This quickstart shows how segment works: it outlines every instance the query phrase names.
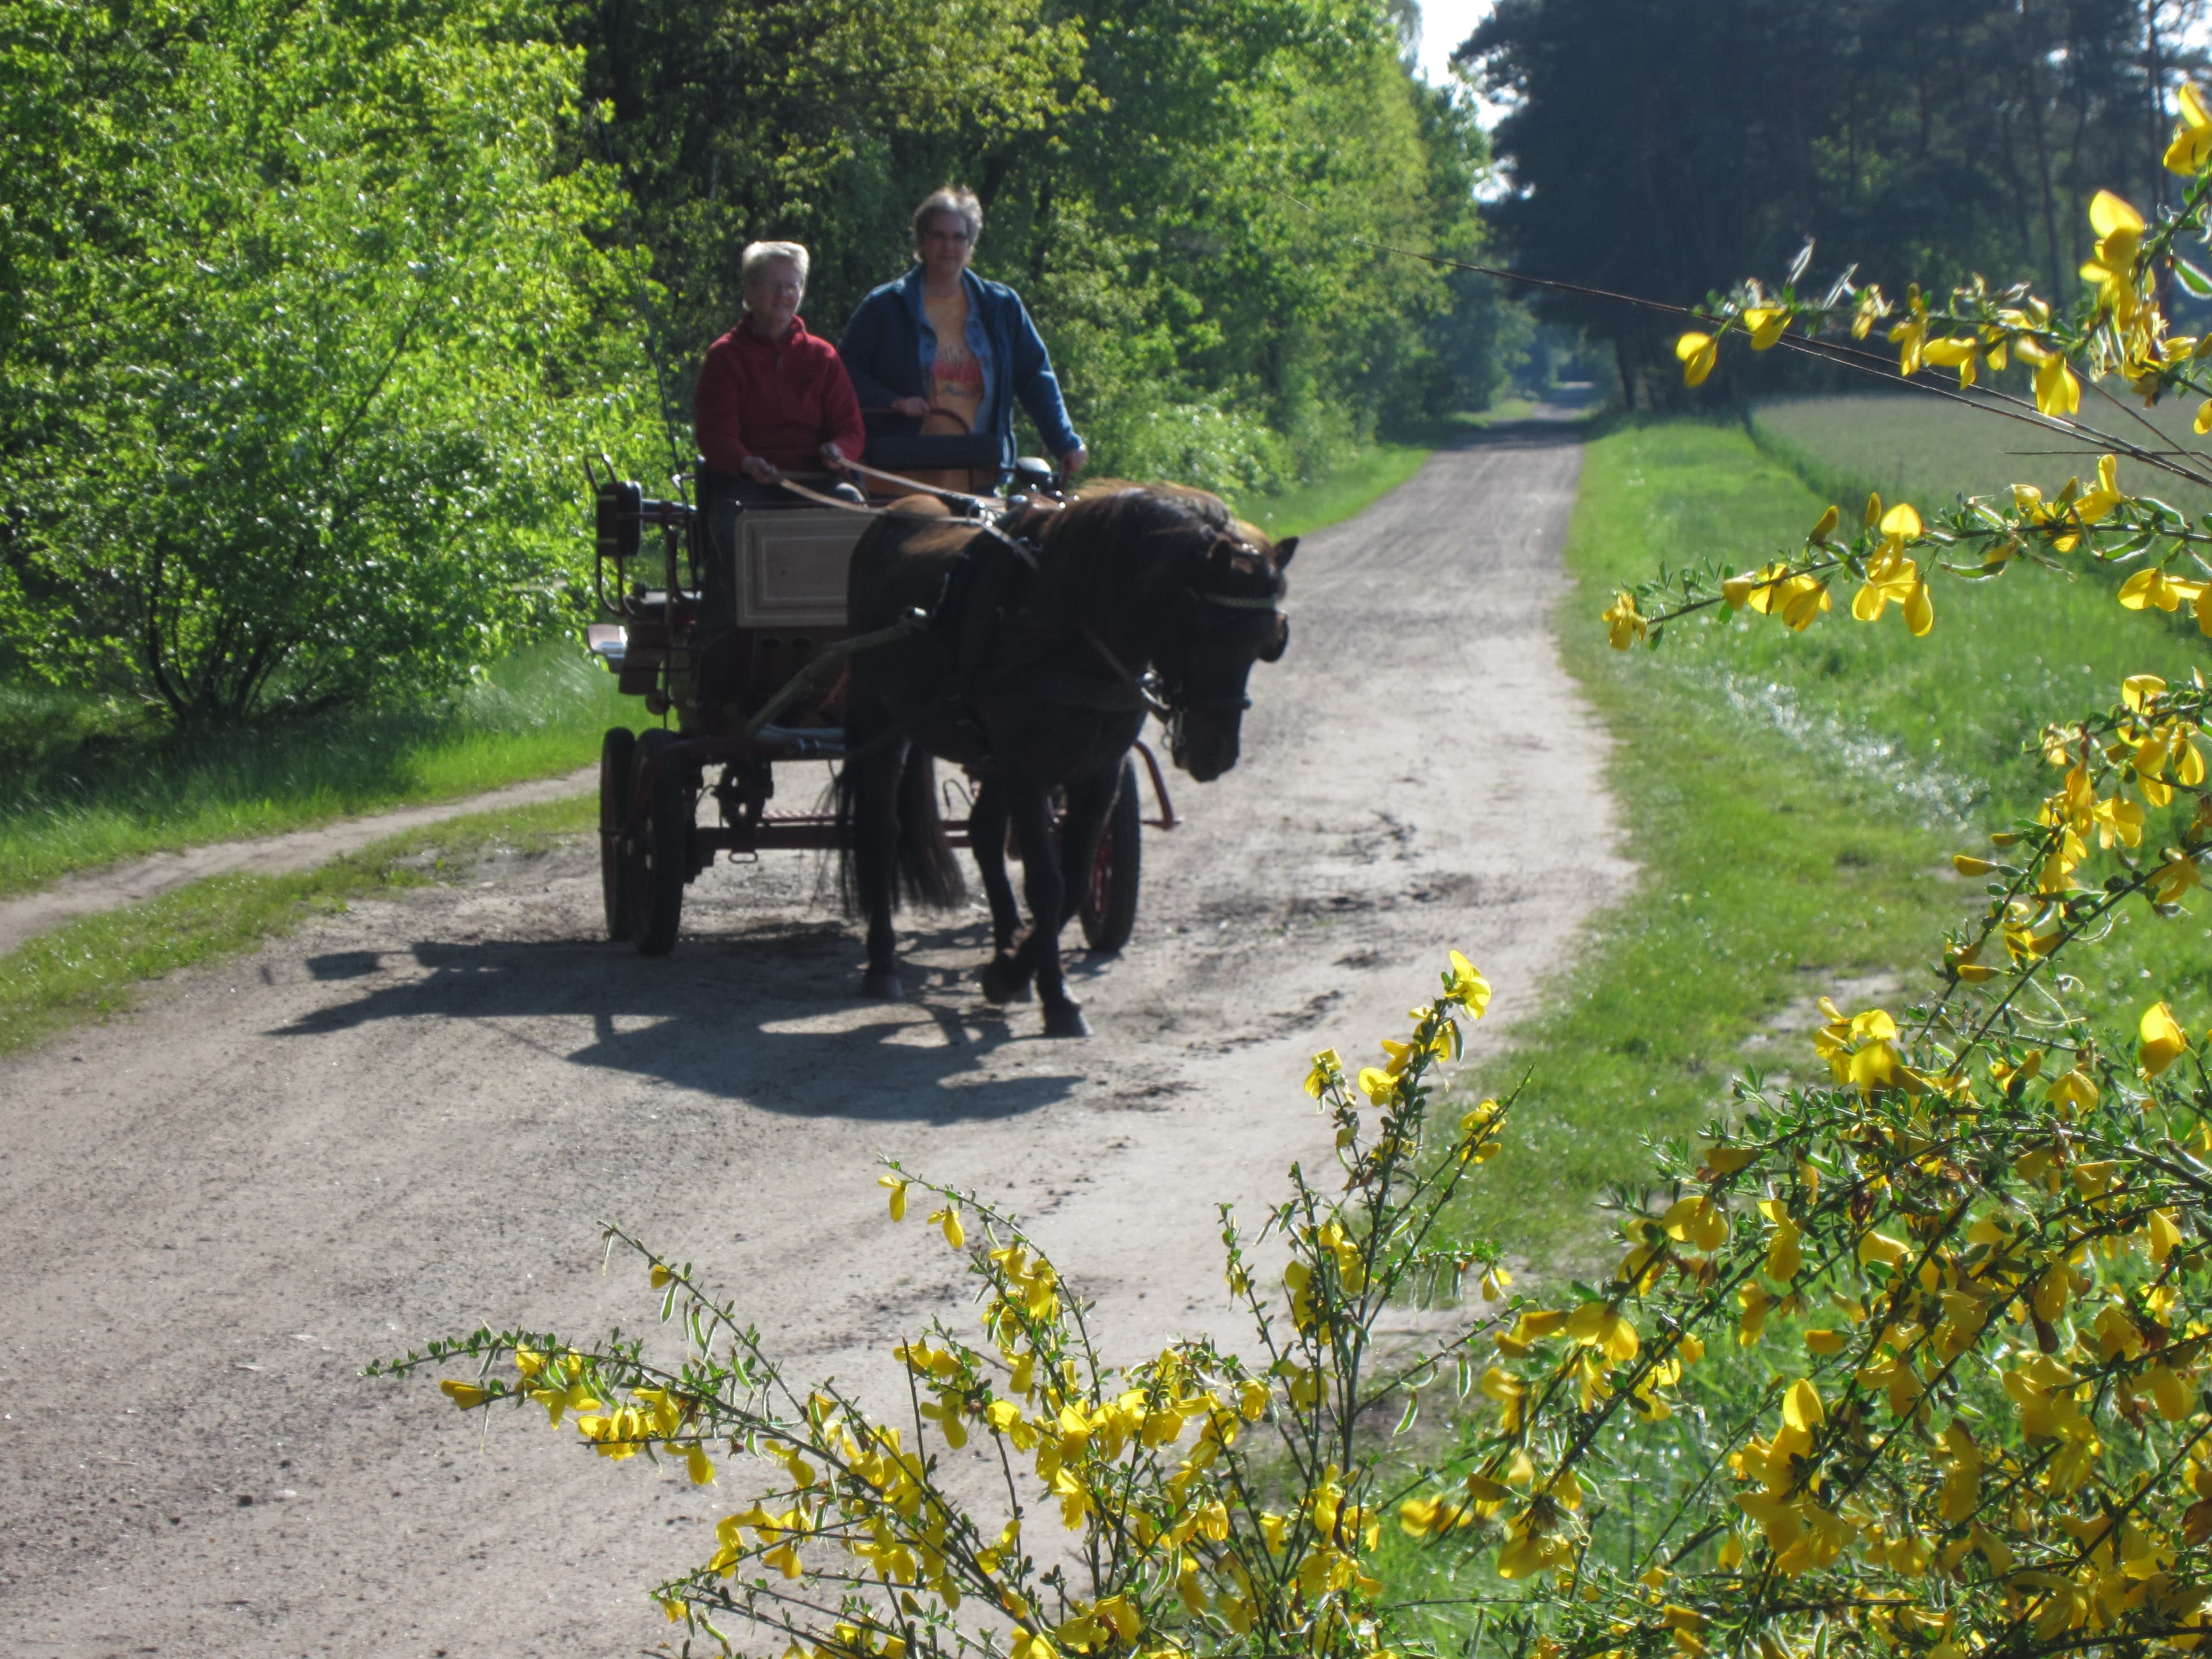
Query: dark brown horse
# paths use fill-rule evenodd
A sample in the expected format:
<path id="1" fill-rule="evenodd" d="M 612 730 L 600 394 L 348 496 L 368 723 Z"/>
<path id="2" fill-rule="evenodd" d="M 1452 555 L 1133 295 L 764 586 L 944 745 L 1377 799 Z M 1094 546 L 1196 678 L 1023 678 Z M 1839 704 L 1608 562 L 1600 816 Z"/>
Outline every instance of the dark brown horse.
<path id="1" fill-rule="evenodd" d="M 846 695 L 847 761 L 837 790 L 848 896 L 867 918 L 867 994 L 900 996 L 892 915 L 898 893 L 938 906 L 958 902 L 965 890 L 938 812 L 933 759 L 961 764 L 983 781 L 976 834 L 997 843 L 983 854 L 988 884 L 1008 825 L 1024 862 L 1030 927 L 1010 939 L 1000 905 L 997 952 L 982 979 L 992 1000 L 1018 1000 L 1036 982 L 1048 1036 L 1085 1036 L 1089 1028 L 1064 981 L 1058 935 L 1075 906 L 1069 873 L 1089 870 L 1130 750 L 1151 705 L 1143 677 L 1156 672 L 1174 762 L 1201 782 L 1234 766 L 1252 663 L 1279 659 L 1287 642 L 1287 623 L 1278 606 L 1296 538 L 1273 545 L 1212 496 L 1188 489 L 1109 484 L 1089 489 L 1066 507 L 1018 513 L 994 528 L 900 515 L 873 524 L 854 551 L 848 580 L 848 615 L 855 632 L 885 628 L 917 608 L 932 614 L 932 629 L 854 657 Z M 1054 792 L 1064 792 L 1066 814 L 1057 836 L 1051 823 Z"/>

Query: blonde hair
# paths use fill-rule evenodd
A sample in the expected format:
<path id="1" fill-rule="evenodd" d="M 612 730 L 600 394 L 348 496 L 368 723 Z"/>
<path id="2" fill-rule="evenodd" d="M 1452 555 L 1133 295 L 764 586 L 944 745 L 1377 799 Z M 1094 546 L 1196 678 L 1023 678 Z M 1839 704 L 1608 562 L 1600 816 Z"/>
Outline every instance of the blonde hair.
<path id="1" fill-rule="evenodd" d="M 741 257 L 740 276 L 741 287 L 749 286 L 757 270 L 774 260 L 786 260 L 794 267 L 801 287 L 805 286 L 810 265 L 809 252 L 804 245 L 787 241 L 757 241 L 745 246 Z"/>
<path id="2" fill-rule="evenodd" d="M 979 238 L 983 222 L 982 208 L 977 197 L 965 187 L 948 185 L 929 194 L 915 210 L 913 218 L 913 234 L 917 248 L 922 242 L 933 219 L 942 212 L 959 216 L 972 244 Z"/>

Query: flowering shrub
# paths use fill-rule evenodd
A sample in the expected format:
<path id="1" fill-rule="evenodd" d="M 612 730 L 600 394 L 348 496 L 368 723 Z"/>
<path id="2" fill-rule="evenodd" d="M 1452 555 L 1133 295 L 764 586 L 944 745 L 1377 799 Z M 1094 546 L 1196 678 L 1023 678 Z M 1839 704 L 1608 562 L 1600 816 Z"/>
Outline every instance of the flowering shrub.
<path id="1" fill-rule="evenodd" d="M 2033 818 L 1996 832 L 1990 856 L 1960 853 L 1958 872 L 1985 883 L 1986 903 L 1947 938 L 1931 996 L 1904 1014 L 1834 1009 L 1814 1041 L 1831 1084 L 1772 1091 L 1750 1080 L 1702 1153 L 1662 1152 L 1667 1208 L 1624 1194 L 1623 1255 L 1600 1298 L 1644 1328 L 1643 1352 L 1600 1382 L 1632 1400 L 1645 1376 L 1721 1343 L 1766 1353 L 1763 1384 L 1714 1438 L 1693 1496 L 1638 1557 L 1589 1571 L 1573 1474 L 1609 1404 L 1557 1399 L 1571 1385 L 1564 1357 L 1514 1386 L 1546 1388 L 1533 1411 L 1554 1453 L 1531 1489 L 1557 1498 L 1518 1559 L 1577 1579 L 1521 1628 L 1559 1653 L 1849 1652 L 1965 1656 L 2193 1650 L 2211 1630 L 2212 1451 L 2205 1386 L 2212 1322 L 2205 1255 L 2212 1098 L 2202 1046 L 2160 1000 L 2130 1035 L 2092 1030 L 2060 963 L 2139 904 L 2171 916 L 2212 851 L 2212 803 L 2200 741 L 2212 692 L 2144 673 L 2126 678 L 2112 704 L 2046 726 L 2034 741 L 2061 780 Z M 2120 410 L 2103 376 L 2144 398 L 2212 392 L 2212 343 L 2169 333 L 2160 296 L 2168 281 L 2212 294 L 2180 247 L 2207 238 L 2212 118 L 2191 89 L 2166 165 L 2191 179 L 2181 207 L 2155 225 L 2109 192 L 2091 205 L 2097 245 L 2070 315 L 2021 287 L 1995 295 L 1977 280 L 1938 307 L 1914 288 L 1901 308 L 1845 280 L 1814 301 L 1753 283 L 1708 307 L 1712 324 L 1677 342 L 1687 382 L 1704 380 L 1732 334 L 1858 363 L 1871 355 L 1854 344 L 1883 325 L 1901 377 L 1942 367 L 1972 386 L 1979 366 L 2030 365 L 2033 398 L 1996 398 L 1995 411 L 2104 451 L 2093 483 L 1969 500 L 1940 515 L 1870 499 L 1855 531 L 1832 506 L 1798 548 L 1745 572 L 1715 564 L 1618 593 L 1602 619 L 1624 650 L 1694 613 L 1753 612 L 1802 632 L 1832 609 L 1832 584 L 1852 581 L 1851 616 L 1873 625 L 1894 605 L 1915 636 L 1934 629 L 1930 574 L 1995 580 L 2015 563 L 2134 566 L 2115 598 L 2131 611 L 2191 611 L 2212 635 L 2212 526 L 2119 487 L 2118 456 L 2196 483 L 2212 481 L 2212 459 L 2114 435 L 2078 419 L 2085 387 Z M 1552 1337 L 1553 1310 L 1524 1316 L 1501 1343 Z"/>
<path id="2" fill-rule="evenodd" d="M 1196 1338 L 1118 1369 L 1097 1352 L 1085 1323 L 1085 1304 L 1015 1220 L 968 1194 L 890 1167 L 882 1178 L 894 1224 L 919 1206 L 977 1280 L 983 1340 L 973 1343 L 939 1322 L 894 1351 L 909 1381 L 909 1408 L 890 1421 L 831 1384 L 804 1389 L 787 1377 L 734 1309 L 619 1229 L 609 1237 L 639 1255 L 682 1352 L 662 1359 L 633 1340 L 574 1344 L 559 1334 L 484 1330 L 370 1369 L 397 1376 L 431 1364 L 468 1369 L 441 1386 L 462 1410 L 540 1406 L 613 1460 L 673 1458 L 703 1486 L 738 1452 L 763 1470 L 764 1491 L 719 1522 L 717 1553 L 656 1593 L 669 1618 L 726 1646 L 759 1634 L 814 1659 L 1004 1652 L 1013 1659 L 1139 1650 L 1366 1655 L 1385 1645 L 1389 1617 L 1369 1564 L 1390 1508 L 1382 1468 L 1357 1425 L 1367 1413 L 1405 1407 L 1415 1384 L 1443 1366 L 1465 1367 L 1502 1312 L 1382 1372 L 1375 1366 L 1373 1322 L 1394 1300 L 1455 1296 L 1468 1273 L 1502 1310 L 1510 1281 L 1491 1253 L 1437 1243 L 1437 1218 L 1466 1176 L 1498 1151 L 1506 1107 L 1486 1100 L 1437 1133 L 1437 1066 L 1459 1055 L 1462 1020 L 1480 1018 L 1491 991 L 1456 952 L 1433 1003 L 1413 1011 L 1409 1035 L 1350 1082 L 1334 1050 L 1316 1056 L 1307 1088 L 1334 1121 L 1341 1187 L 1328 1191 L 1293 1168 L 1289 1194 L 1252 1240 L 1223 1212 L 1229 1290 L 1254 1323 L 1247 1353 Z M 965 1451 L 1002 1476 L 1006 1504 L 986 1515 L 962 1499 L 946 1478 Z M 1262 1286 L 1250 1254 L 1268 1238 L 1287 1256 L 1277 1289 Z"/>
<path id="3" fill-rule="evenodd" d="M 1334 1122 L 1342 1188 L 1328 1193 L 1299 1172 L 1261 1231 L 1289 1261 L 1263 1289 L 1253 1241 L 1224 1215 L 1230 1288 L 1254 1322 L 1249 1352 L 1194 1339 L 1115 1370 L 1091 1346 L 1079 1297 L 1008 1216 L 894 1167 L 884 1177 L 894 1220 L 918 1200 L 978 1279 L 984 1342 L 934 1326 L 896 1351 L 912 1382 L 909 1408 L 895 1425 L 839 1391 L 790 1385 L 733 1310 L 638 1244 L 682 1354 L 653 1360 L 641 1344 L 485 1330 L 383 1368 L 464 1365 L 443 1387 L 464 1410 L 541 1404 L 612 1458 L 678 1456 L 700 1482 L 740 1449 L 765 1468 L 767 1491 L 720 1522 L 717 1554 L 658 1592 L 671 1617 L 725 1643 L 762 1638 L 803 1659 L 921 1655 L 1382 1655 L 1420 1650 L 1443 1623 L 1465 1647 L 1534 1659 L 1701 1659 L 1709 1653 L 1932 1659 L 2192 1652 L 2212 1634 L 2211 1047 L 2160 1000 L 2130 1035 L 2093 1030 L 2060 963 L 2136 904 L 2168 915 L 2201 880 L 2212 830 L 2203 738 L 2212 689 L 2133 676 L 2111 705 L 2046 727 L 2037 741 L 2061 780 L 2037 814 L 1955 862 L 1987 899 L 1945 942 L 1929 997 L 1905 1011 L 1824 1009 L 1813 1043 L 1828 1080 L 1785 1088 L 1747 1077 L 1698 1144 L 1658 1146 L 1650 1182 L 1610 1194 L 1617 1232 L 1601 1277 L 1515 1294 L 1492 1252 L 1447 1243 L 1442 1214 L 1510 1129 L 1510 1102 L 1483 1101 L 1446 1133 L 1438 1074 L 1489 989 L 1462 957 L 1377 1066 L 1317 1056 L 1308 1086 Z M 2167 334 L 2158 294 L 2166 276 L 2212 289 L 2176 251 L 2206 231 L 2212 125 L 2192 93 L 2169 163 L 2193 179 L 2182 208 L 2156 226 L 2101 196 L 2087 294 L 2069 318 L 2023 290 L 1961 289 L 1945 309 L 1839 285 L 1817 303 L 1745 285 L 1680 345 L 1693 384 L 1729 337 L 1845 354 L 1883 320 L 1904 373 L 2019 359 L 2034 367 L 2035 397 L 2010 412 L 2204 483 L 2212 464 L 2121 441 L 2076 421 L 2086 374 L 2120 374 L 2140 396 L 2212 392 L 2200 345 Z M 1855 532 L 1831 507 L 1801 547 L 1743 573 L 1717 564 L 1617 595 L 1604 620 L 1623 649 L 1698 611 L 1813 625 L 1847 577 L 1856 619 L 1933 630 L 1929 571 L 1990 580 L 2020 562 L 2134 562 L 2118 604 L 2212 620 L 2212 528 L 2123 489 L 2109 457 L 2092 485 L 1969 501 L 1944 515 L 1870 501 Z M 1377 1571 L 1385 1527 L 1435 1560 L 1486 1559 L 1498 1583 L 1418 1611 Z M 1454 1298 L 1479 1274 L 1479 1306 L 1431 1346 L 1378 1367 L 1373 1324 L 1394 1298 Z M 1454 1440 L 1421 1458 L 1366 1428 L 1449 1373 L 1464 1402 Z M 947 1482 L 963 1449 L 1004 1472 L 1005 1508 L 979 1514 Z"/>

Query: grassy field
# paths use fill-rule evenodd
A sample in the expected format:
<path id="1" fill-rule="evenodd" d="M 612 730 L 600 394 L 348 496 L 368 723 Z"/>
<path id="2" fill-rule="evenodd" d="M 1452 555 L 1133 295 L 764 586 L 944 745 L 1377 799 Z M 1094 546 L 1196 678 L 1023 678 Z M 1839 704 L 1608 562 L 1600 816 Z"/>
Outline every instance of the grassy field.
<path id="1" fill-rule="evenodd" d="M 132 1006 L 142 984 L 173 971 L 252 950 L 318 915 L 343 909 L 351 899 L 436 881 L 495 846 L 529 848 L 586 829 L 594 820 L 596 802 L 580 798 L 501 812 L 466 816 L 387 839 L 313 871 L 277 876 L 229 875 L 198 882 L 151 901 L 75 921 L 0 957 L 0 1054 L 32 1043 L 65 1027 L 101 1019 Z"/>
<path id="2" fill-rule="evenodd" d="M 1726 1100 L 1730 1076 L 1747 1067 L 1802 1076 L 1814 1062 L 1806 1032 L 1818 994 L 1898 1006 L 1926 988 L 1941 930 L 1979 896 L 1945 859 L 2040 799 L 2055 775 L 2018 746 L 2044 720 L 2114 700 L 2123 675 L 2145 669 L 2178 677 L 2212 656 L 2197 635 L 2119 609 L 2106 586 L 2019 568 L 1995 584 L 1941 583 L 1934 633 L 1915 641 L 1893 612 L 1881 627 L 1853 623 L 1845 601 L 1803 636 L 1752 617 L 1675 630 L 1658 652 L 1612 653 L 1595 617 L 1615 586 L 1669 563 L 1718 556 L 1746 563 L 1799 542 L 1826 501 L 1735 427 L 1678 422 L 1622 425 L 1589 445 L 1566 557 L 1579 586 L 1560 618 L 1562 652 L 1615 738 L 1607 771 L 1642 879 L 1637 895 L 1599 920 L 1539 1015 L 1480 1081 L 1492 1091 L 1530 1073 L 1518 1131 L 1469 1201 L 1466 1221 L 1514 1253 L 1553 1267 L 1581 1261 L 1595 1223 L 1591 1201 L 1608 1180 L 1635 1178 L 1645 1165 L 1642 1139 L 1688 1133 Z M 2131 1016 L 2146 974 L 2201 991 L 2212 975 L 2212 928 L 2139 916 L 2085 962 L 2092 999 Z"/>
<path id="3" fill-rule="evenodd" d="M 2027 425 L 1935 397 L 1902 393 L 1780 399 L 1753 406 L 1748 423 L 1761 446 L 1794 466 L 1817 490 L 1862 501 L 1869 489 L 1926 507 L 1949 506 L 1956 495 L 1996 493 L 2018 482 L 2034 483 L 2051 495 L 2070 476 L 2092 477 L 2101 446 L 2057 454 L 2065 441 Z M 2123 392 L 2124 408 L 2091 392 L 2085 394 L 2080 418 L 2101 430 L 2147 447 L 2186 447 L 2206 452 L 2206 441 L 2191 430 L 2194 407 L 2171 401 L 2147 412 Z M 2212 494 L 2134 461 L 2121 462 L 2122 487 L 2152 495 L 2194 516 L 2212 511 Z M 2212 452 L 2206 453 L 2197 465 L 2212 470 Z"/>
<path id="4" fill-rule="evenodd" d="M 607 725 L 636 722 L 641 706 L 617 694 L 612 678 L 570 642 L 551 642 L 520 654 L 442 707 L 343 715 L 195 738 L 166 734 L 109 706 L 20 687 L 0 689 L 0 768 L 12 785 L 0 807 L 0 894 L 27 890 L 76 870 L 168 848 L 270 834 L 399 805 L 461 797 L 511 782 L 566 772 L 590 763 Z"/>
<path id="5" fill-rule="evenodd" d="M 1529 1079 L 1504 1153 L 1476 1174 L 1459 1220 L 1552 1281 L 1610 1262 L 1598 1201 L 1607 1182 L 1641 1184 L 1649 1140 L 1689 1134 L 1724 1108 L 1734 1074 L 1810 1077 L 1821 1067 L 1809 1042 L 1815 996 L 1896 1009 L 1929 989 L 1939 933 L 1981 896 L 1946 860 L 2051 786 L 2050 769 L 2015 752 L 2021 727 L 2112 696 L 2126 672 L 2185 672 L 2211 654 L 2198 636 L 2119 610 L 2107 585 L 2018 568 L 1997 584 L 1938 586 L 1935 632 L 1913 641 L 1893 615 L 1873 628 L 1850 620 L 1846 599 L 1802 637 L 1758 618 L 1677 630 L 1657 652 L 1613 653 L 1595 617 L 1614 588 L 1659 567 L 1717 556 L 1747 564 L 1799 541 L 1825 504 L 1791 462 L 1760 451 L 1738 425 L 1620 423 L 1589 443 L 1565 557 L 1577 584 L 1559 617 L 1562 653 L 1614 739 L 1605 770 L 1642 876 L 1634 896 L 1601 916 L 1506 1053 L 1472 1080 L 1493 1093 Z M 1597 1452 L 1615 1465 L 1612 1501 L 1592 1521 L 1596 1555 L 1632 1571 L 1674 1504 L 1712 1502 L 1692 1480 L 1705 1466 L 1705 1424 L 1738 1416 L 1793 1347 L 1774 1327 L 1764 1348 L 1715 1347 L 1684 1382 L 1683 1409 L 1662 1429 L 1613 1433 Z M 2212 1012 L 2212 931 L 2201 914 L 2160 923 L 2143 913 L 2074 963 L 2093 1008 L 2131 1023 L 2156 984 L 2194 1030 Z M 1446 1651 L 1462 1647 L 1481 1621 L 1509 1613 L 1516 1587 L 1498 1580 L 1486 1553 L 1418 1545 L 1388 1528 L 1375 1566 L 1393 1595 Z M 1425 1443 L 1431 1456 L 1482 1427 L 1440 1388 Z"/>

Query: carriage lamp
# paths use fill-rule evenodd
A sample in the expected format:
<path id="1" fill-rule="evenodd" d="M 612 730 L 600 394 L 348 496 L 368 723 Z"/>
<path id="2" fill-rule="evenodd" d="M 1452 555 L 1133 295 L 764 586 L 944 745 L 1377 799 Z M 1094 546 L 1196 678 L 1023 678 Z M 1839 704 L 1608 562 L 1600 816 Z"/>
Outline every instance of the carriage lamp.
<path id="1" fill-rule="evenodd" d="M 623 665 L 627 646 L 627 630 L 619 624 L 601 623 L 587 625 L 586 640 L 589 650 L 605 662 L 611 672 L 619 672 Z"/>

